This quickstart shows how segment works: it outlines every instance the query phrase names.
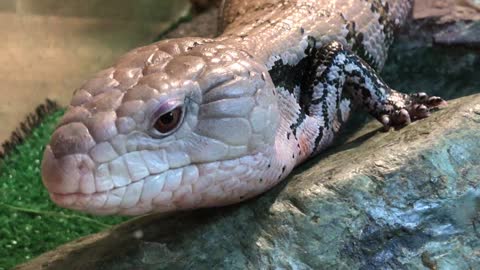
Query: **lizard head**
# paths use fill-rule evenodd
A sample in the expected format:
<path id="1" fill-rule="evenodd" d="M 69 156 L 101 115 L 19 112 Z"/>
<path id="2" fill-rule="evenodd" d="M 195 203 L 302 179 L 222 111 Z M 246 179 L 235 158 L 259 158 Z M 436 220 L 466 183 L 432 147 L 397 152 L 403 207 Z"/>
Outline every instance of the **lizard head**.
<path id="1" fill-rule="evenodd" d="M 269 164 L 279 120 L 278 106 L 275 97 L 274 88 L 266 69 L 245 52 L 237 50 L 210 40 L 190 39 L 164 41 L 136 49 L 126 54 L 112 67 L 100 72 L 75 91 L 70 105 L 55 131 L 45 151 L 42 166 L 42 177 L 53 201 L 60 206 L 97 214 L 118 214 L 135 215 L 153 212 L 162 212 L 234 203 L 255 195 L 273 185 L 261 179 Z"/>

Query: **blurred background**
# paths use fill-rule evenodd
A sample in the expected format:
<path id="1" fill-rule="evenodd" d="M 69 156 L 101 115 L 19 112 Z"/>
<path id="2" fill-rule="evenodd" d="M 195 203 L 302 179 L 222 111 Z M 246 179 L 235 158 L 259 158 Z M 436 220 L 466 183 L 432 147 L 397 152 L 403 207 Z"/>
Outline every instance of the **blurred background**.
<path id="1" fill-rule="evenodd" d="M 115 58 L 132 48 L 150 43 L 163 31 L 180 17 L 188 12 L 189 5 L 188 0 L 81 0 L 0 0 L 0 137 L 0 142 L 5 141 L 22 120 L 47 98 L 57 101 L 62 105 L 67 105 L 74 89 L 93 73 L 110 65 Z"/>

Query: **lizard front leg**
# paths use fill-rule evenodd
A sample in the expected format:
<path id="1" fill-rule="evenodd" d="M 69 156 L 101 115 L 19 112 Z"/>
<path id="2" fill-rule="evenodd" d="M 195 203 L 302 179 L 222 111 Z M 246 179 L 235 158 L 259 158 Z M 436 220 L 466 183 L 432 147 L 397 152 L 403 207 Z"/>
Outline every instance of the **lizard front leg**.
<path id="1" fill-rule="evenodd" d="M 380 77 L 375 70 L 368 65 L 365 61 L 350 51 L 346 49 L 338 42 L 332 42 L 321 49 L 319 54 L 324 54 L 333 55 L 332 65 L 336 65 L 346 75 L 344 89 L 347 95 L 351 96 L 354 103 L 365 109 L 388 129 L 390 127 L 400 128 L 416 120 L 428 117 L 431 111 L 447 104 L 442 98 L 434 96 L 430 97 L 424 92 L 409 94 L 399 92 L 389 87 Z"/>
<path id="2" fill-rule="evenodd" d="M 405 94 L 394 90 L 388 86 L 368 64 L 352 52 L 346 49 L 338 42 L 332 42 L 320 48 L 310 51 L 311 62 L 308 66 L 309 70 L 305 72 L 302 84 L 296 95 L 301 111 L 298 118 L 305 124 L 295 124 L 296 130 L 293 131 L 299 134 L 300 141 L 306 142 L 308 153 L 313 155 L 319 152 L 330 144 L 343 123 L 348 119 L 352 104 L 359 106 L 366 110 L 387 128 L 392 127 L 399 128 L 411 122 L 428 116 L 431 111 L 447 103 L 443 99 L 436 97 L 429 97 L 426 93 Z"/>

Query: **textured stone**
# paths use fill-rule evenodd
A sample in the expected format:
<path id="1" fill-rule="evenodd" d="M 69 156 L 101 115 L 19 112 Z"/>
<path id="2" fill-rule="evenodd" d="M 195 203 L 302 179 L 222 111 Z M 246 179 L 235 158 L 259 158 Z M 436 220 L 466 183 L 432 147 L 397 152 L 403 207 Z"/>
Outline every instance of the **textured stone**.
<path id="1" fill-rule="evenodd" d="M 480 2 L 477 0 L 423 0 L 421 1 L 415 1 L 413 12 L 413 19 L 419 19 L 434 18 L 439 23 L 449 23 L 461 20 L 466 21 L 480 20 Z"/>
<path id="2" fill-rule="evenodd" d="M 434 41 L 436 44 L 447 45 L 451 46 L 456 45 L 462 46 L 463 45 L 476 48 L 480 48 L 480 21 L 477 21 L 473 23 L 456 23 L 448 27 L 443 30 L 437 32 L 434 36 Z M 480 18 L 480 11 L 479 16 Z"/>
<path id="3" fill-rule="evenodd" d="M 426 42 L 432 42 L 437 45 L 480 48 L 480 1 L 476 0 L 423 0 L 421 1 L 415 1 L 412 18 L 415 20 L 415 27 L 409 29 L 410 36 L 421 37 Z"/>

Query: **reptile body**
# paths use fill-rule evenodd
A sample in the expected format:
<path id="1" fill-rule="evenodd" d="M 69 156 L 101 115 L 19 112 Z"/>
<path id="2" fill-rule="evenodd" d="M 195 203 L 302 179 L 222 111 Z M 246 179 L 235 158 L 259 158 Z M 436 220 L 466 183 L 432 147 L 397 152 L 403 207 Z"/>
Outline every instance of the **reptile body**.
<path id="1" fill-rule="evenodd" d="M 411 1 L 403 0 L 269 0 L 251 1 L 231 0 L 223 3 L 220 22 L 222 34 L 215 39 L 185 38 L 161 41 L 129 52 L 110 68 L 100 72 L 75 91 L 71 104 L 46 149 L 42 165 L 43 180 L 50 193 L 52 200 L 61 206 L 98 214 L 120 214 L 133 215 L 226 205 L 242 201 L 264 192 L 286 177 L 294 167 L 327 147 L 348 117 L 353 106 L 362 107 L 386 126 L 400 127 L 414 120 L 428 116 L 429 111 L 443 104 L 443 100 L 423 93 L 408 95 L 390 89 L 376 74 L 375 69 L 383 67 L 393 36 L 393 31 L 402 24 L 411 7 Z"/>

